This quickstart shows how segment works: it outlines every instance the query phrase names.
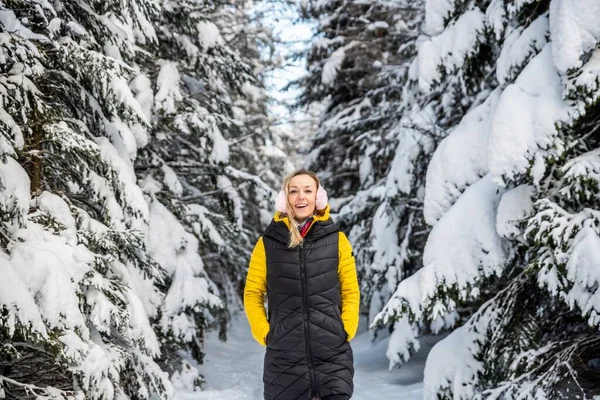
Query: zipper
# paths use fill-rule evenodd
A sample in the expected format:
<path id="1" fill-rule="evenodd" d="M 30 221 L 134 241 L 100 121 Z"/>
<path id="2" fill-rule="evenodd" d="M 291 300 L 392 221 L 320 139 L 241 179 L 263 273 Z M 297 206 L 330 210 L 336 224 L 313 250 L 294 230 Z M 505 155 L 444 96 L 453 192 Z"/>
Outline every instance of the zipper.
<path id="1" fill-rule="evenodd" d="M 311 389 L 311 397 L 315 397 L 320 398 L 315 382 L 313 361 L 312 360 L 312 355 L 310 347 L 310 337 L 308 316 L 309 312 L 308 307 L 308 301 L 305 265 L 303 244 L 299 244 L 299 255 L 300 273 L 302 294 L 303 321 L 305 337 L 305 345 L 309 374 L 309 378 Z"/>

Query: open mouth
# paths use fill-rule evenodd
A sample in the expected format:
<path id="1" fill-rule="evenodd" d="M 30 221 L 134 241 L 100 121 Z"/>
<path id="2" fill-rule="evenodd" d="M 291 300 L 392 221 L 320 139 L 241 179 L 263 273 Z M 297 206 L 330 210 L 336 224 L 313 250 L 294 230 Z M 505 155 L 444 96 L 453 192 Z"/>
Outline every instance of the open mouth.
<path id="1" fill-rule="evenodd" d="M 301 209 L 303 209 L 309 206 L 307 204 L 303 204 L 301 205 L 297 205 L 294 207 Z"/>

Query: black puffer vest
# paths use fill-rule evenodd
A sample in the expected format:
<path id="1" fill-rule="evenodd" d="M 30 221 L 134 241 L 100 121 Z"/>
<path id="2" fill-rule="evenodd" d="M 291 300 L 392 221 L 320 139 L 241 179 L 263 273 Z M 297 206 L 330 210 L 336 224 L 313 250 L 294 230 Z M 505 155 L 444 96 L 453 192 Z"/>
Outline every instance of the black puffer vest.
<path id="1" fill-rule="evenodd" d="M 331 396 L 348 400 L 353 392 L 353 355 L 341 318 L 341 298 L 338 274 L 338 226 L 330 219 L 326 221 L 316 221 L 307 234 L 302 245 L 296 248 L 288 248 L 289 230 L 283 221 L 272 221 L 263 235 L 267 265 L 267 292 L 270 329 L 267 339 L 267 348 L 264 367 L 264 399 L 269 400 L 306 400 L 315 397 L 325 398 Z"/>

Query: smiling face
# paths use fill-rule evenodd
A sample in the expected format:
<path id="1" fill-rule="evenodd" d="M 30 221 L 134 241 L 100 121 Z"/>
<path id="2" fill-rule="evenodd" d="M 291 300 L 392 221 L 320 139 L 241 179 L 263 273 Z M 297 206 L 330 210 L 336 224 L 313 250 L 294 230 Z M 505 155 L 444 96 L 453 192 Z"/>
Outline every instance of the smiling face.
<path id="1" fill-rule="evenodd" d="M 299 222 L 303 221 L 314 214 L 317 189 L 317 183 L 311 176 L 304 174 L 293 177 L 290 181 L 288 187 L 288 202 L 293 211 L 294 219 Z"/>

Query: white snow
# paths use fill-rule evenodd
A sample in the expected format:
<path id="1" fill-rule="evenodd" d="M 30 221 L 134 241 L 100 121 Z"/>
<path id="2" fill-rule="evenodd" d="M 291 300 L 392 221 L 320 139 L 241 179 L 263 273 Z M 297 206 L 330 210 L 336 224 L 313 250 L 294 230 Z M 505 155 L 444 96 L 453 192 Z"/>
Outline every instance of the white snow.
<path id="1" fill-rule="evenodd" d="M 600 149 L 597 148 L 572 159 L 565 163 L 561 170 L 570 184 L 561 189 L 561 195 L 568 196 L 572 196 L 573 193 L 577 194 L 583 191 L 587 192 L 588 197 L 593 198 L 597 194 L 593 189 L 581 184 L 581 180 L 586 180 L 591 179 L 599 183 L 600 183 Z M 573 190 L 569 190 L 571 185 L 575 186 Z"/>
<path id="2" fill-rule="evenodd" d="M 195 217 L 199 219 L 199 223 L 192 224 L 195 234 L 207 237 L 214 243 L 219 246 L 224 245 L 224 240 L 215 226 L 208 216 L 212 213 L 205 207 L 197 204 L 189 204 L 189 213 L 190 217 Z"/>
<path id="3" fill-rule="evenodd" d="M 597 43 L 600 39 L 600 3 L 596 0 L 553 0 L 550 4 L 550 20 L 552 51 L 554 63 L 559 72 L 564 73 L 573 68 L 582 66 L 581 56 L 596 47 Z"/>
<path id="4" fill-rule="evenodd" d="M 568 304 L 573 308 L 576 304 L 581 310 L 583 315 L 588 316 L 588 321 L 591 326 L 596 326 L 600 324 L 600 290 L 598 290 L 600 283 L 600 252 L 600 238 L 596 230 L 591 227 L 585 227 L 573 238 L 572 251 L 567 263 L 567 278 L 572 282 L 573 286 L 564 297 Z"/>
<path id="5" fill-rule="evenodd" d="M 152 82 L 146 75 L 140 73 L 131 81 L 129 85 L 132 92 L 136 95 L 136 99 L 141 106 L 147 118 L 150 119 L 152 112 L 152 103 L 151 99 L 153 98 Z"/>
<path id="6" fill-rule="evenodd" d="M 521 185 L 504 193 L 500 201 L 496 218 L 496 226 L 498 234 L 502 237 L 513 239 L 522 234 L 523 229 L 518 225 L 527 217 L 531 216 L 533 212 L 533 204 L 532 199 L 536 190 L 532 186 L 526 185 Z"/>
<path id="7" fill-rule="evenodd" d="M 132 161 L 136 158 L 138 149 L 137 144 L 136 137 L 128 125 L 124 123 L 120 118 L 114 116 L 113 121 L 105 120 L 105 131 L 111 142 L 117 151 L 121 159 L 127 163 L 129 167 L 133 170 L 133 166 Z"/>
<path id="8" fill-rule="evenodd" d="M 2 144 L 0 148 L 1 154 L 7 153 L 10 155 L 14 155 L 14 150 L 13 146 L 18 149 L 22 148 L 24 144 L 24 139 L 22 131 L 19 125 L 15 122 L 13 118 L 4 108 L 0 108 L 0 121 L 4 124 L 9 128 L 12 135 L 12 140 L 13 144 L 10 144 L 7 142 L 5 137 L 2 137 Z"/>
<path id="9" fill-rule="evenodd" d="M 104 53 L 106 56 L 111 57 L 117 60 L 122 61 L 123 61 L 123 59 L 121 53 L 119 49 L 115 44 L 111 43 L 106 43 L 103 47 Z M 59 25 L 57 29 L 59 29 L 61 25 Z"/>
<path id="10" fill-rule="evenodd" d="M 335 80 L 337 76 L 337 73 L 345 57 L 345 47 L 340 47 L 332 53 L 330 57 L 326 60 L 323 66 L 321 78 L 321 82 L 326 85 L 332 84 Z"/>
<path id="11" fill-rule="evenodd" d="M 434 35 L 438 34 L 444 30 L 446 21 L 454 10 L 455 0 L 427 0 L 425 6 L 425 30 L 430 35 Z"/>
<path id="12" fill-rule="evenodd" d="M 160 3 L 156 2 L 151 2 L 147 3 L 134 3 L 130 6 L 133 15 L 132 17 L 138 23 L 133 25 L 134 32 L 136 41 L 142 44 L 146 44 L 146 40 L 156 43 L 158 40 L 156 34 L 155 27 L 151 19 L 146 18 L 145 12 L 140 8 L 147 8 L 154 9 L 155 12 L 160 12 Z"/>
<path id="13" fill-rule="evenodd" d="M 450 74 L 462 66 L 467 56 L 474 51 L 475 45 L 480 38 L 484 28 L 484 24 L 485 16 L 478 7 L 475 8 L 462 14 L 454 24 L 446 28 L 442 33 L 423 43 L 419 48 L 418 52 L 419 72 L 419 85 L 422 91 L 428 92 L 434 83 L 440 80 L 440 67 Z"/>
<path id="14" fill-rule="evenodd" d="M 138 295 L 131 288 L 125 289 L 125 298 L 127 302 L 127 309 L 129 318 L 128 325 L 126 330 L 127 336 L 140 343 L 139 347 L 146 352 L 149 357 L 158 357 L 160 354 L 160 346 L 155 333 L 148 316 L 145 311 L 144 306 Z M 121 270 L 123 282 L 129 283 L 129 272 L 124 267 L 123 263 L 116 263 Z M 112 267 L 116 270 L 118 268 Z"/>
<path id="15" fill-rule="evenodd" d="M 127 80 L 121 77 L 114 77 L 114 75 L 110 81 L 110 87 L 117 103 L 120 103 L 132 112 L 143 121 L 149 123 L 149 120 L 146 119 L 146 114 L 144 110 L 130 89 L 129 84 Z"/>
<path id="16" fill-rule="evenodd" d="M 100 184 L 104 189 L 104 195 L 109 203 L 109 208 L 119 216 L 123 216 L 123 211 L 125 211 L 124 217 L 113 219 L 115 226 L 123 226 L 119 219 L 124 219 L 127 228 L 145 232 L 147 227 L 148 215 L 148 208 L 140 188 L 137 184 L 137 179 L 130 163 L 126 162 L 119 154 L 115 147 L 105 138 L 100 137 L 95 139 L 99 149 L 102 160 L 112 167 L 116 175 L 116 179 L 119 185 L 119 196 L 120 200 L 126 202 L 130 210 L 122 210 L 117 201 L 116 194 L 113 189 L 104 185 Z M 96 176 L 99 181 L 105 180 L 98 176 Z"/>
<path id="17" fill-rule="evenodd" d="M 536 260 L 541 266 L 537 279 L 540 286 L 545 288 L 553 295 L 562 297 L 564 301 L 573 308 L 577 306 L 592 326 L 600 325 L 600 299 L 598 289 L 600 282 L 597 266 L 600 259 L 600 236 L 597 222 L 600 218 L 600 213 L 596 210 L 587 207 L 576 213 L 570 213 L 548 199 L 544 199 L 537 202 L 538 213 L 530 219 L 526 234 L 532 239 L 538 241 L 543 246 Z M 566 279 L 564 273 L 557 270 L 561 265 L 566 265 Z M 552 248 L 548 247 L 548 242 L 552 242 Z"/>
<path id="18" fill-rule="evenodd" d="M 449 329 L 454 328 L 459 320 L 460 316 L 456 310 L 453 310 L 444 315 L 441 315 L 433 320 L 430 324 L 430 328 L 432 333 L 436 334 L 440 333 L 444 329 Z"/>
<path id="19" fill-rule="evenodd" d="M 94 259 L 93 254 L 83 245 L 70 245 L 66 238 L 53 234 L 34 223 L 28 222 L 27 227 L 16 232 L 15 235 L 19 240 L 14 243 L 10 249 L 10 262 L 15 266 L 15 270 L 35 300 L 48 328 L 69 329 L 79 329 L 84 336 L 87 331 L 86 320 L 80 311 L 78 294 L 82 293 L 79 286 Z"/>
<path id="20" fill-rule="evenodd" d="M 167 114 L 176 112 L 176 103 L 182 100 L 183 96 L 179 87 L 180 80 L 180 76 L 176 63 L 169 61 L 162 61 L 160 70 L 157 79 L 157 90 L 154 99 L 156 110 L 162 110 Z"/>
<path id="21" fill-rule="evenodd" d="M 248 82 L 244 82 L 241 89 L 244 94 L 249 98 L 249 101 L 255 102 L 259 103 L 258 102 L 265 98 L 266 94 L 264 90 L 255 85 Z"/>
<path id="22" fill-rule="evenodd" d="M 505 4 L 503 0 L 492 0 L 492 1 L 485 11 L 486 17 L 486 23 L 492 30 L 495 34 L 496 40 L 502 40 L 502 35 L 505 29 L 506 17 L 506 11 Z"/>
<path id="23" fill-rule="evenodd" d="M 265 349 L 253 340 L 244 314 L 234 317 L 229 330 L 227 343 L 219 341 L 216 332 L 210 332 L 205 343 L 206 354 L 204 364 L 198 367 L 206 381 L 206 388 L 202 391 L 195 391 L 180 387 L 176 393 L 176 400 L 259 400 L 263 398 L 262 373 Z M 389 337 L 381 337 L 373 344 L 369 333 L 364 331 L 366 321 L 362 319 L 358 334 L 351 342 L 354 354 L 355 376 L 354 380 L 355 390 L 352 400 L 419 400 L 423 398 L 422 385 L 424 363 L 427 353 L 434 343 L 439 339 L 435 337 L 422 337 L 422 348 L 411 360 L 400 369 L 388 370 L 388 364 L 385 355 Z"/>
<path id="24" fill-rule="evenodd" d="M 198 371 L 196 367 L 186 360 L 182 360 L 182 366 L 181 371 L 176 371 L 171 377 L 171 381 L 173 384 L 174 388 L 182 391 L 187 391 L 191 392 L 198 391 L 200 390 L 195 386 L 195 381 L 198 377 Z"/>
<path id="25" fill-rule="evenodd" d="M 390 167 L 390 171 L 386 178 L 386 196 L 393 197 L 400 193 L 409 195 L 413 184 L 414 176 L 414 165 L 417 158 L 422 152 L 423 148 L 427 149 L 431 147 L 430 139 L 424 135 L 417 129 L 407 129 L 406 126 L 410 126 L 414 123 L 417 124 L 419 119 L 422 118 L 423 114 L 427 115 L 427 111 L 422 111 L 418 115 L 414 115 L 410 118 L 402 119 L 398 125 L 392 132 L 396 137 L 398 141 L 398 145 L 395 150 L 394 158 Z"/>
<path id="26" fill-rule="evenodd" d="M 228 163 L 230 154 L 229 147 L 229 142 L 224 137 L 218 126 L 214 126 L 208 132 L 213 142 L 211 154 L 211 159 L 216 163 Z"/>
<path id="27" fill-rule="evenodd" d="M 359 177 L 362 187 L 364 187 L 372 173 L 373 165 L 370 155 L 376 150 L 376 146 L 373 144 L 371 144 L 365 149 L 364 154 L 361 158 L 359 169 Z M 373 182 L 367 182 L 372 183 Z"/>
<path id="28" fill-rule="evenodd" d="M 34 40 L 38 40 L 42 42 L 48 42 L 49 40 L 46 36 L 34 33 L 29 29 L 23 25 L 21 23 L 12 10 L 2 9 L 0 12 L 0 23 L 2 26 L 4 31 L 14 35 L 20 36 L 27 39 Z"/>
<path id="29" fill-rule="evenodd" d="M 431 232 L 425 248 L 423 259 L 424 267 L 408 278 L 400 282 L 395 293 L 375 320 L 386 323 L 395 310 L 400 310 L 404 303 L 417 318 L 421 318 L 424 310 L 431 307 L 432 311 L 431 318 L 435 318 L 452 310 L 455 306 L 451 300 L 441 302 L 433 298 L 440 284 L 449 287 L 456 286 L 460 298 L 465 299 L 478 295 L 476 284 L 483 277 L 502 274 L 506 256 L 502 240 L 496 232 L 496 217 L 497 207 L 502 193 L 489 174 L 468 188 L 449 211 L 436 223 Z"/>
<path id="30" fill-rule="evenodd" d="M 425 366 L 424 375 L 424 388 L 423 399 L 429 400 L 438 399 L 438 393 L 445 388 L 451 388 L 453 395 L 452 399 L 463 400 L 474 398 L 474 391 L 473 384 L 463 385 L 463 382 L 472 382 L 476 372 L 481 368 L 481 362 L 476 360 L 469 345 L 472 339 L 466 326 L 462 326 L 453 331 L 449 336 L 435 345 L 431 350 Z"/>
<path id="31" fill-rule="evenodd" d="M 45 190 L 37 198 L 37 205 L 39 209 L 48 213 L 58 222 L 69 228 L 75 228 L 75 221 L 66 202 L 58 196 Z"/>
<path id="32" fill-rule="evenodd" d="M 376 21 L 372 23 L 368 25 L 367 25 L 366 29 L 369 30 L 376 30 L 385 29 L 385 30 L 389 29 L 389 24 L 385 21 Z"/>
<path id="33" fill-rule="evenodd" d="M 8 216 L 12 214 L 13 218 L 11 222 L 5 221 L 7 227 L 11 232 L 19 228 L 23 223 L 29 207 L 30 199 L 30 180 L 26 171 L 22 168 L 20 164 L 11 157 L 6 157 L 6 162 L 0 162 L 0 181 L 2 185 L 2 190 L 0 190 L 0 210 Z"/>
<path id="34" fill-rule="evenodd" d="M 418 351 L 420 348 L 420 343 L 418 338 L 419 334 L 419 330 L 412 324 L 410 322 L 407 316 L 403 316 L 402 318 L 394 323 L 394 330 L 390 336 L 386 353 L 386 357 L 390 360 L 389 365 L 390 372 L 395 365 L 400 364 L 409 360 L 411 356 L 411 351 Z"/>
<path id="35" fill-rule="evenodd" d="M 197 238 L 189 233 L 185 229 L 172 213 L 160 202 L 153 199 L 150 202 L 150 227 L 147 238 L 149 253 L 164 269 L 171 276 L 172 281 L 162 307 L 161 327 L 167 333 L 170 329 L 176 337 L 188 342 L 193 340 L 197 328 L 195 322 L 187 310 L 202 305 L 217 307 L 221 305 L 218 288 L 208 278 L 204 270 L 204 265 L 198 253 L 199 247 Z M 149 298 L 144 300 L 144 308 L 155 304 L 156 298 Z M 138 284 L 145 284 L 138 279 Z"/>
<path id="36" fill-rule="evenodd" d="M 127 267 L 129 275 L 129 283 L 134 292 L 138 294 L 139 298 L 143 305 L 145 313 L 148 317 L 153 318 L 157 315 L 159 308 L 164 300 L 164 296 L 157 288 L 154 281 L 145 276 L 141 270 L 132 265 L 128 264 Z"/>
<path id="37" fill-rule="evenodd" d="M 432 225 L 447 212 L 467 187 L 477 181 L 488 172 L 488 138 L 492 121 L 501 92 L 498 88 L 488 96 L 485 102 L 469 112 L 460 122 L 458 126 L 437 147 L 427 168 L 424 208 L 424 216 L 427 223 Z"/>
<path id="38" fill-rule="evenodd" d="M 197 24 L 198 38 L 199 42 L 205 49 L 209 49 L 215 47 L 224 43 L 224 41 L 217 26 L 213 22 L 207 21 L 202 21 Z"/>
<path id="39" fill-rule="evenodd" d="M 50 38 L 54 38 L 56 34 L 60 31 L 63 21 L 61 18 L 53 17 L 48 24 L 47 28 L 50 33 L 51 33 Z"/>
<path id="40" fill-rule="evenodd" d="M 213 114 L 203 107 L 197 106 L 193 113 L 178 113 L 175 120 L 175 125 L 185 134 L 189 134 L 192 132 L 191 128 L 206 132 L 212 141 L 211 159 L 216 163 L 228 163 L 230 154 L 229 143 L 220 130 L 219 123 Z"/>
<path id="41" fill-rule="evenodd" d="M 9 261 L 8 255 L 0 251 L 0 275 L 2 278 L 0 281 L 0 307 L 8 309 L 7 319 L 3 321 L 3 325 L 7 331 L 9 336 L 13 335 L 15 330 L 15 326 L 17 322 L 23 326 L 31 328 L 33 332 L 47 338 L 46 330 L 34 298 L 23 281 L 15 270 L 15 266 Z"/>
<path id="42" fill-rule="evenodd" d="M 508 86 L 500 97 L 492 123 L 492 128 L 489 140 L 489 169 L 497 177 L 505 176 L 512 178 L 518 174 L 525 174 L 534 155 L 542 155 L 542 150 L 551 151 L 551 146 L 556 144 L 556 125 L 559 121 L 567 119 L 570 107 L 562 98 L 562 86 L 560 77 L 552 62 L 552 52 L 548 43 L 540 53 L 531 60 L 513 84 Z M 538 182 L 545 167 L 542 163 L 534 179 Z"/>
<path id="43" fill-rule="evenodd" d="M 175 38 L 180 45 L 182 47 L 183 47 L 186 53 L 187 57 L 191 59 L 195 59 L 200 52 L 200 50 L 187 35 L 182 34 L 178 34 Z"/>
<path id="44" fill-rule="evenodd" d="M 549 35 L 549 22 L 547 14 L 543 14 L 524 29 L 518 28 L 509 33 L 505 40 L 499 57 L 496 63 L 496 75 L 499 82 L 502 85 L 508 82 L 515 77 L 529 57 L 537 53 L 543 49 L 547 43 L 547 39 Z"/>
<path id="45" fill-rule="evenodd" d="M 592 92 L 596 92 L 600 85 L 600 49 L 595 49 L 590 58 L 580 69 L 574 80 L 569 80 L 567 84 L 567 90 L 573 89 L 573 85 L 576 88 L 580 88 Z M 594 98 L 588 98 L 587 101 L 594 101 Z"/>
<path id="46" fill-rule="evenodd" d="M 223 192 L 227 197 L 232 204 L 233 210 L 233 214 L 236 225 L 241 228 L 243 225 L 243 219 L 242 200 L 238 192 L 234 186 L 232 182 L 227 176 L 223 175 L 219 175 L 217 178 L 217 188 Z"/>
<path id="47" fill-rule="evenodd" d="M 369 240 L 371 244 L 371 250 L 373 253 L 373 264 L 369 266 L 369 270 L 389 271 L 387 275 L 389 290 L 392 293 L 401 277 L 400 274 L 404 263 L 408 256 L 405 249 L 401 248 L 398 243 L 398 233 L 400 222 L 398 215 L 406 211 L 405 209 L 395 210 L 387 201 L 383 201 L 377 209 L 373 217 L 371 235 Z"/>
<path id="48" fill-rule="evenodd" d="M 168 165 L 164 164 L 161 167 L 161 168 L 164 175 L 163 182 L 168 189 L 176 196 L 181 196 L 183 192 L 183 187 L 176 173 Z"/>
<path id="49" fill-rule="evenodd" d="M 79 24 L 74 21 L 70 21 L 65 24 L 69 27 L 72 32 L 79 36 L 83 36 L 87 35 L 87 31 L 83 26 Z"/>
<path id="50" fill-rule="evenodd" d="M 317 37 L 312 39 L 312 47 L 315 48 L 320 49 L 324 49 L 330 46 L 340 42 L 343 43 L 345 39 L 343 37 L 338 36 L 332 39 L 323 37 Z"/>

